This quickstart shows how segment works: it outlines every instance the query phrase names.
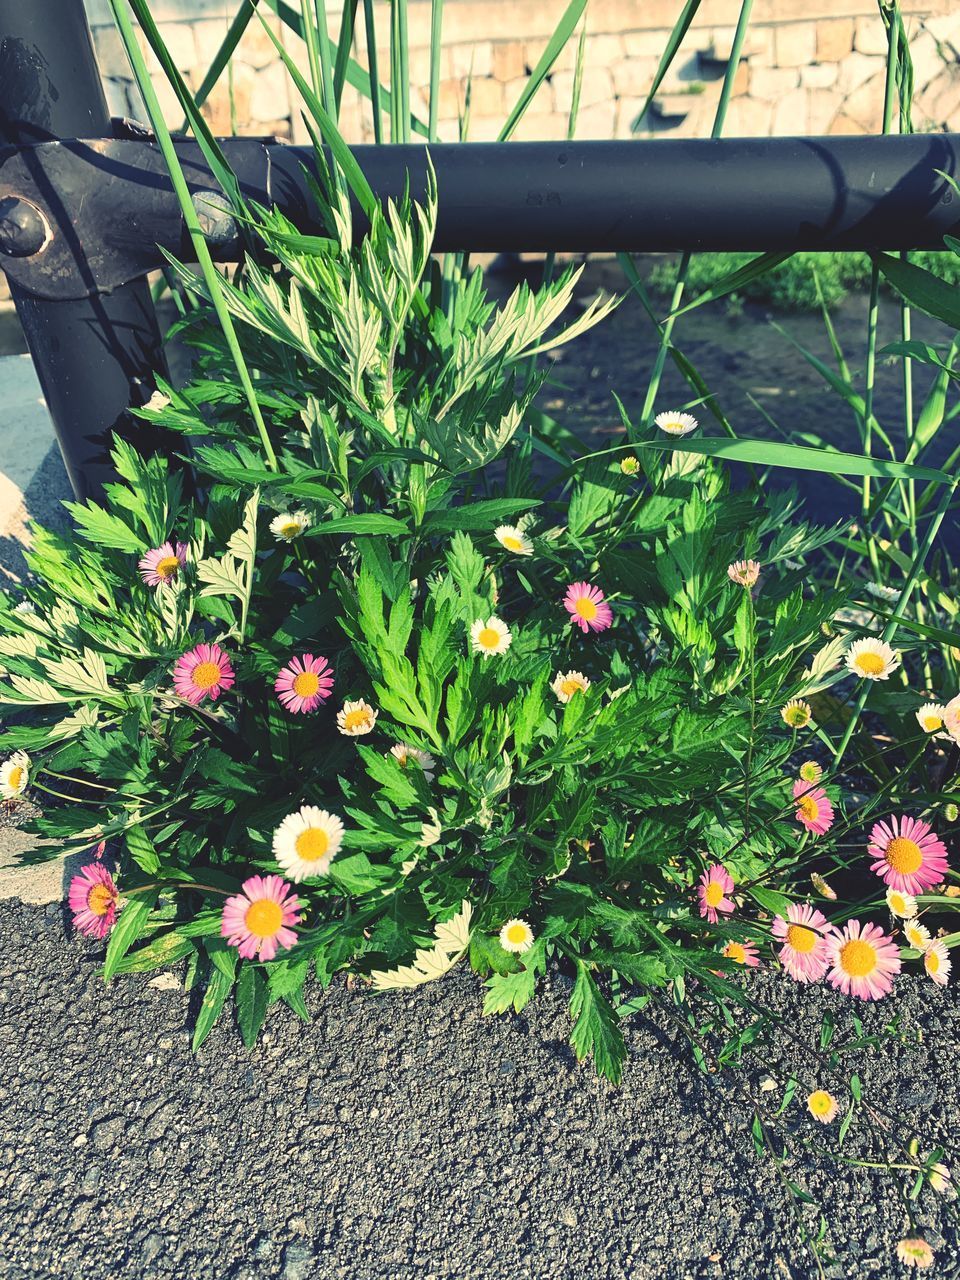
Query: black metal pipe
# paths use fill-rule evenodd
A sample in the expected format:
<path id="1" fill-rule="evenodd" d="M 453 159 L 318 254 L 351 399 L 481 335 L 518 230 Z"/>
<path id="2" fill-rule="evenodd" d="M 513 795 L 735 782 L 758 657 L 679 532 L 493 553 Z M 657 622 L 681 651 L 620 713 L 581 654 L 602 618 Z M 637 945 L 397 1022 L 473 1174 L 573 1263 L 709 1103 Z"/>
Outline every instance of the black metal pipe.
<path id="1" fill-rule="evenodd" d="M 55 429 L 71 484 L 79 497 L 96 494 L 110 474 L 108 451 L 111 432 L 133 439 L 143 454 L 164 446 L 165 440 L 128 412 L 129 405 L 143 403 L 152 392 L 154 372 L 163 368 L 160 337 L 146 281 L 127 282 L 109 294 L 68 297 L 55 301 L 36 295 L 11 275 L 11 291 Z M 20 147 L 81 134 L 107 136 L 112 130 L 82 0 L 0 0 L 0 136 L 6 144 Z M 55 224 L 45 229 L 65 243 L 82 277 L 86 248 L 71 234 L 69 212 L 54 208 Z M 34 172 L 42 192 L 45 183 L 39 166 Z M 18 209 L 4 211 L 16 221 Z"/>

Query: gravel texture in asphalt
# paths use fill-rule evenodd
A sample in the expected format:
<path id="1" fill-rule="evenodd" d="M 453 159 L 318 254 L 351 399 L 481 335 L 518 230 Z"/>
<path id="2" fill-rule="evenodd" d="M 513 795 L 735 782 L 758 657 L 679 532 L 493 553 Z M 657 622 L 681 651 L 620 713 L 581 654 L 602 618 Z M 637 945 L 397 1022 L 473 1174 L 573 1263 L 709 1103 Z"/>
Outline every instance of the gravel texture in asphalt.
<path id="1" fill-rule="evenodd" d="M 645 1010 L 626 1024 L 631 1053 L 622 1088 L 612 1088 L 574 1060 L 567 1042 L 566 979 L 555 975 L 521 1016 L 482 1018 L 480 981 L 465 970 L 415 992 L 377 996 L 337 980 L 328 992 L 307 995 L 314 1021 L 306 1026 L 282 1005 L 271 1009 L 260 1044 L 248 1053 L 226 1013 L 196 1057 L 188 1048 L 196 995 L 184 992 L 173 976 L 123 978 L 106 987 L 97 974 L 103 945 L 69 934 L 60 905 L 36 907 L 13 901 L 0 904 L 0 1272 L 6 1280 L 40 1277 L 220 1280 L 420 1280 L 485 1277 L 668 1280 L 807 1278 L 819 1272 L 800 1240 L 778 1165 L 755 1154 L 749 1131 L 752 1088 L 776 1138 L 785 1131 L 807 1146 L 784 1170 L 824 1205 L 833 1260 L 822 1264 L 828 1277 L 886 1278 L 907 1275 L 892 1252 L 910 1225 L 899 1175 L 833 1161 L 839 1123 L 823 1129 L 807 1116 L 801 1101 L 815 1082 L 849 1099 L 848 1073 L 860 1072 L 866 1100 L 894 1118 L 886 1136 L 857 1114 L 842 1150 L 853 1160 L 897 1158 L 896 1135 L 919 1134 L 922 1151 L 947 1142 L 957 1108 L 960 1009 L 952 991 L 904 978 L 896 1001 L 860 1009 L 867 1034 L 898 1020 L 881 1045 L 845 1054 L 843 1075 L 819 1077 L 788 1034 L 719 1078 L 700 1073 L 668 1013 Z M 799 1040 L 813 1041 L 826 1010 L 834 1011 L 841 1040 L 852 1035 L 852 1004 L 828 990 L 799 991 L 783 975 L 759 974 L 754 989 L 779 1002 Z M 913 1206 L 915 1228 L 937 1251 L 937 1276 L 957 1276 L 960 1251 L 947 1200 L 926 1186 Z M 802 1069 L 806 1083 L 781 1120 L 773 1120 L 789 1073 Z M 766 1075 L 777 1081 L 777 1090 L 756 1094 Z M 807 1208 L 804 1219 L 815 1232 L 819 1211 Z"/>

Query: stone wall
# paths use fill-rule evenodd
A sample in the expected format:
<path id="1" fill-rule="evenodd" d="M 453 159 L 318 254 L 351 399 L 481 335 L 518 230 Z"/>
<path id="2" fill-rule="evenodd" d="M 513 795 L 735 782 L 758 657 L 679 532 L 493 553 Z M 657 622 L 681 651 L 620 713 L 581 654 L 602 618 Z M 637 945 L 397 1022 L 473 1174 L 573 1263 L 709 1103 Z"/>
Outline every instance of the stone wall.
<path id="1" fill-rule="evenodd" d="M 729 136 L 879 132 L 882 113 L 886 37 L 875 0 L 756 0 L 724 128 Z M 705 0 L 666 80 L 644 117 L 639 118 L 667 36 L 682 6 L 681 0 L 592 0 L 576 135 L 582 138 L 705 136 L 710 131 L 732 42 L 740 0 Z M 468 136 L 472 141 L 496 138 L 565 6 L 565 0 L 446 0 L 439 94 L 440 139 L 456 141 L 471 84 Z M 293 87 L 265 31 L 255 18 L 238 49 L 229 83 L 225 75 L 205 109 L 215 131 L 306 138 Z M 915 72 L 914 129 L 960 131 L 960 0 L 902 0 Z M 191 87 L 196 88 L 217 50 L 239 0 L 156 0 L 152 7 L 170 49 Z M 560 139 L 567 135 L 574 76 L 575 43 L 570 42 L 513 136 L 523 139 Z M 99 56 L 114 112 L 144 118 L 106 0 L 87 0 Z M 409 0 L 411 108 L 421 120 L 427 119 L 430 0 Z M 349 141 L 370 141 L 373 135 L 369 104 L 347 87 L 340 122 Z M 389 4 L 382 3 L 376 12 L 381 80 L 389 79 Z M 307 70 L 303 44 L 272 16 L 269 22 L 303 71 Z M 181 119 L 173 94 L 153 62 L 162 103 L 171 124 Z M 332 31 L 340 26 L 336 7 L 328 4 Z M 366 63 L 362 28 L 354 52 Z"/>

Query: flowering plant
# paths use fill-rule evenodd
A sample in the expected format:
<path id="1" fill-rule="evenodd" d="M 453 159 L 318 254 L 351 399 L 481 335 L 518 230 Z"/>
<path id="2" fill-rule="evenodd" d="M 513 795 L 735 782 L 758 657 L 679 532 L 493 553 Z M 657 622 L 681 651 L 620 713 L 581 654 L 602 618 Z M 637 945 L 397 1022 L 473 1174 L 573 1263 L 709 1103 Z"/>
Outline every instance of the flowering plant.
<path id="1" fill-rule="evenodd" d="M 798 521 L 790 494 L 732 489 L 727 472 L 682 439 L 697 429 L 693 414 L 668 413 L 646 428 L 621 411 L 627 444 L 597 452 L 532 407 L 545 376 L 537 358 L 604 319 L 614 303 L 597 300 L 565 326 L 577 273 L 491 303 L 479 272 L 445 284 L 430 259 L 436 200 L 373 210 L 370 234 L 354 249 L 348 202 L 329 190 L 331 240 L 304 237 L 276 211 L 250 210 L 250 225 L 279 267 L 268 271 L 252 258 L 221 288 L 254 379 L 260 421 L 253 424 L 210 307 L 209 281 L 175 267 L 196 308 L 181 325 L 198 352 L 194 374 L 181 389 L 164 383 L 141 416 L 185 437 L 201 494 L 187 497 L 182 472 L 115 442 L 116 479 L 101 502 L 69 503 L 78 541 L 36 528 L 28 560 L 35 579 L 20 602 L 0 594 L 2 794 L 15 804 L 28 790 L 47 806 L 32 827 L 78 851 L 106 840 L 117 853 L 117 882 L 98 858 L 76 879 L 69 895 L 78 928 L 106 941 L 106 977 L 188 960 L 190 980 L 206 986 L 194 1040 L 199 1045 L 235 989 L 241 1032 L 252 1044 L 270 1004 L 282 1000 L 306 1018 L 305 981 L 352 969 L 382 991 L 436 979 L 464 958 L 486 979 L 486 1013 L 523 1008 L 551 961 L 570 970 L 573 1048 L 614 1080 L 622 1070 L 628 988 L 696 987 L 719 1002 L 746 998 L 734 976 L 771 954 L 796 981 L 828 980 L 856 997 L 882 996 L 902 964 L 888 921 L 908 916 L 948 874 L 945 845 L 918 811 L 892 817 L 892 805 L 910 795 L 910 770 L 886 762 L 920 758 L 933 731 L 960 734 L 954 702 L 856 764 L 879 781 L 867 797 L 842 777 L 839 752 L 819 720 L 850 711 L 828 690 L 886 680 L 902 659 L 890 646 L 837 620 L 844 594 L 811 586 L 810 559 L 833 534 Z M 870 859 L 891 892 L 861 895 L 859 915 L 881 913 L 887 929 L 836 907 L 828 872 Z M 927 970 L 939 981 L 949 968 L 948 950 L 926 936 Z"/>

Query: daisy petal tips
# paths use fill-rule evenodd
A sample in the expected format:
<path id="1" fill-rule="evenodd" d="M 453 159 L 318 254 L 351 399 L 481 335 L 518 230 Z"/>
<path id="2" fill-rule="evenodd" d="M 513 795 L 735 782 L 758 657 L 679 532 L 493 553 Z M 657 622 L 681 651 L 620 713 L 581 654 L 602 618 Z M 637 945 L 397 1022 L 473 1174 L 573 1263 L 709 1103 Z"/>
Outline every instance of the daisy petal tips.
<path id="1" fill-rule="evenodd" d="M 697 419 L 689 413 L 674 411 L 657 414 L 654 420 L 655 425 L 661 430 L 670 435 L 678 437 L 684 436 L 695 430 L 698 425 Z"/>
<path id="2" fill-rule="evenodd" d="M 847 650 L 845 661 L 849 670 L 864 679 L 877 680 L 885 680 L 900 666 L 900 655 L 884 640 L 872 636 L 855 641 Z"/>
<path id="3" fill-rule="evenodd" d="M 187 562 L 187 545 L 179 542 L 174 544 L 168 541 L 158 547 L 150 550 L 139 560 L 138 567 L 144 584 L 154 588 L 173 586 Z"/>
<path id="4" fill-rule="evenodd" d="M 571 616 L 573 623 L 586 634 L 590 631 L 600 632 L 611 627 L 613 617 L 612 610 L 601 589 L 584 581 L 573 584 L 568 588 L 563 600 L 563 606 Z"/>

